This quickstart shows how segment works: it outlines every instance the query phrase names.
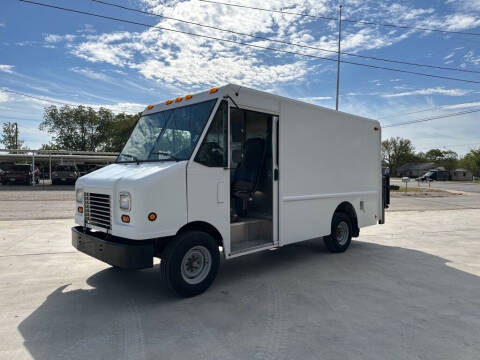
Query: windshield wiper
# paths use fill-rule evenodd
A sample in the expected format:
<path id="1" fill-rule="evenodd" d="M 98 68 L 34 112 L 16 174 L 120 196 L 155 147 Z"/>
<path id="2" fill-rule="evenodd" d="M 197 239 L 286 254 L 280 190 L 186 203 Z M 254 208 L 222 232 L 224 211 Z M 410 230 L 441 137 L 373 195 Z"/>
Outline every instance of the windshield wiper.
<path id="1" fill-rule="evenodd" d="M 180 161 L 183 159 L 178 158 L 171 154 L 167 152 L 161 151 L 157 151 L 159 152 L 154 152 L 151 154 L 160 155 L 168 156 L 170 160 L 171 159 L 175 161 Z"/>
<path id="2" fill-rule="evenodd" d="M 132 158 L 133 161 L 137 162 L 138 165 L 139 161 L 138 158 L 132 155 L 126 153 L 122 153 L 121 156 L 126 156 Z"/>

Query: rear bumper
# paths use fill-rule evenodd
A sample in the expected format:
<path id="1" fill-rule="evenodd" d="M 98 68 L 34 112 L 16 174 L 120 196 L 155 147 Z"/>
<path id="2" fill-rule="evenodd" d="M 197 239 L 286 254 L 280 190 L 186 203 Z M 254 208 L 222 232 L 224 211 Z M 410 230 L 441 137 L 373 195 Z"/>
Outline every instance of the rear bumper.
<path id="1" fill-rule="evenodd" d="M 106 240 L 109 236 L 105 233 L 84 231 L 82 226 L 77 226 L 72 228 L 72 245 L 78 250 L 97 259 L 114 266 L 127 269 L 137 269 L 153 267 L 154 247 L 153 242 L 135 241 L 139 244 L 124 243 L 120 238 L 110 236 L 112 240 Z"/>

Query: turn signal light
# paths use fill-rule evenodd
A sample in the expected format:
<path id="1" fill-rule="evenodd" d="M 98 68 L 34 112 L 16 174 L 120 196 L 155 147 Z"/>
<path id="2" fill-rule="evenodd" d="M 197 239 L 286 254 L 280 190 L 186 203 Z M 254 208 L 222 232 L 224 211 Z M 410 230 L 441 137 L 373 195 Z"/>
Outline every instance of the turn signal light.
<path id="1" fill-rule="evenodd" d="M 148 105 L 146 108 L 146 110 L 150 110 L 155 106 L 153 105 Z"/>
<path id="2" fill-rule="evenodd" d="M 129 223 L 130 221 L 130 216 L 128 215 L 122 215 L 121 219 L 123 223 L 124 222 L 125 223 Z"/>
<path id="3" fill-rule="evenodd" d="M 193 98 L 193 95 L 191 94 L 189 94 L 185 96 L 185 100 L 189 100 L 189 99 Z"/>
<path id="4" fill-rule="evenodd" d="M 179 102 L 182 101 L 183 98 L 181 97 L 177 97 L 175 100 L 175 102 Z"/>
<path id="5" fill-rule="evenodd" d="M 77 210 L 78 210 L 78 213 L 83 214 L 83 207 L 81 206 L 79 206 Z"/>
<path id="6" fill-rule="evenodd" d="M 216 93 L 218 90 L 218 88 L 214 87 L 215 88 L 211 88 L 209 91 L 210 94 Z"/>
<path id="7" fill-rule="evenodd" d="M 166 105 L 170 105 L 173 101 L 174 100 L 167 100 L 165 103 Z"/>
<path id="8" fill-rule="evenodd" d="M 152 212 L 148 214 L 148 220 L 151 221 L 155 221 L 157 217 L 156 213 Z"/>

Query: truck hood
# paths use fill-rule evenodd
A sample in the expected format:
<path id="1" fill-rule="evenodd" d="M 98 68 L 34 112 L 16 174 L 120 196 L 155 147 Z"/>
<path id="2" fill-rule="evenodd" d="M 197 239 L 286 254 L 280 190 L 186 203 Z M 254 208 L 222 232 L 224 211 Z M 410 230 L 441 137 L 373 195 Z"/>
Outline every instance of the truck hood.
<path id="1" fill-rule="evenodd" d="M 119 185 L 129 185 L 135 187 L 145 182 L 150 182 L 162 174 L 168 172 L 170 168 L 185 167 L 187 162 L 186 161 L 178 162 L 168 162 L 145 162 L 137 164 L 135 163 L 118 163 L 107 166 L 81 177 L 77 181 L 76 186 L 81 187 L 106 188 L 110 189 L 115 188 Z"/>

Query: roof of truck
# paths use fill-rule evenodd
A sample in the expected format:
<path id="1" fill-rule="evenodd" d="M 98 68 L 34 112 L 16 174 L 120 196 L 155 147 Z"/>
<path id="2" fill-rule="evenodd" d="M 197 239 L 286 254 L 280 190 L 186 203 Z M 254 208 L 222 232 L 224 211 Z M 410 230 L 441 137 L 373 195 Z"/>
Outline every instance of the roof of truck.
<path id="1" fill-rule="evenodd" d="M 219 87 L 215 87 L 198 93 L 190 94 L 185 94 L 172 99 L 168 99 L 163 102 L 147 106 L 143 114 L 151 114 L 171 108 L 180 107 L 192 103 L 196 103 L 210 100 L 227 94 L 234 98 L 240 93 L 246 91 L 253 95 L 258 95 L 262 96 L 296 103 L 315 108 L 324 110 L 328 112 L 341 113 L 361 119 L 371 121 L 378 125 L 380 125 L 379 121 L 352 114 L 339 111 L 338 112 L 332 109 L 309 103 L 299 100 L 290 98 L 243 86 L 230 83 Z"/>

